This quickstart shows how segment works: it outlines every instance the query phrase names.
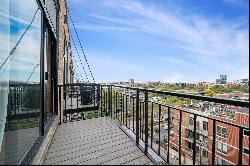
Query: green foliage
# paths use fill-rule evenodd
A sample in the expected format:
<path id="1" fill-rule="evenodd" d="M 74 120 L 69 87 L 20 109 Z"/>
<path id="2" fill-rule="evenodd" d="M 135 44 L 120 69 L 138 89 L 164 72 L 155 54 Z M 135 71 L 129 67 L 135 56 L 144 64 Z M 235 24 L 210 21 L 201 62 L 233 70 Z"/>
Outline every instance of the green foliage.
<path id="1" fill-rule="evenodd" d="M 206 89 L 205 92 L 205 96 L 214 96 L 215 94 L 215 92 L 214 91 L 210 89 Z"/>
<path id="2" fill-rule="evenodd" d="M 247 85 L 246 87 L 240 86 L 234 85 L 236 86 L 229 87 L 225 87 L 221 85 L 216 85 L 212 88 L 210 89 L 216 93 L 214 94 L 223 93 L 230 93 L 234 91 L 237 91 L 247 93 L 249 92 L 249 88 Z"/>
<path id="3" fill-rule="evenodd" d="M 175 105 L 184 105 L 185 103 L 186 102 L 182 99 L 178 98 L 174 96 L 164 96 L 163 101 L 164 104 Z"/>

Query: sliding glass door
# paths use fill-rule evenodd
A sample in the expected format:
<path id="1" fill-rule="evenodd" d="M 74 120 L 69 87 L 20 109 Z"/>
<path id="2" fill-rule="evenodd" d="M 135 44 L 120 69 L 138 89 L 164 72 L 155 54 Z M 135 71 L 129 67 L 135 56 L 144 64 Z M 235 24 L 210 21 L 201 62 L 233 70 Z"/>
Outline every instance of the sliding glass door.
<path id="1" fill-rule="evenodd" d="M 1 0 L 0 14 L 1 26 L 0 30 L 1 40 L 6 47 L 0 50 L 0 65 L 2 66 L 0 70 L 0 89 L 1 93 L 0 104 L 0 124 L 1 147 L 0 158 L 0 164 L 17 164 L 21 161 L 25 154 L 30 148 L 39 135 L 40 111 L 40 62 L 41 28 L 41 11 L 36 0 Z M 5 28 L 2 29 L 2 23 Z"/>

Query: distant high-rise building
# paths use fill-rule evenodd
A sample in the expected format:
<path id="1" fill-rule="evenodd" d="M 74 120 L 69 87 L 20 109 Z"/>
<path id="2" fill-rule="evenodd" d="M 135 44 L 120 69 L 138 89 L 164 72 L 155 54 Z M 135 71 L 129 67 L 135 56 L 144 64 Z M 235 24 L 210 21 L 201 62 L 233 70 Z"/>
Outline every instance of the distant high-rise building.
<path id="1" fill-rule="evenodd" d="M 249 79 L 240 79 L 240 83 L 249 83 Z"/>
<path id="2" fill-rule="evenodd" d="M 218 79 L 216 79 L 216 83 L 219 84 L 226 84 L 227 82 L 227 75 L 220 75 L 220 78 Z"/>
<path id="3" fill-rule="evenodd" d="M 130 86 L 134 86 L 134 82 L 135 84 L 134 79 L 130 79 L 129 78 L 128 83 Z"/>

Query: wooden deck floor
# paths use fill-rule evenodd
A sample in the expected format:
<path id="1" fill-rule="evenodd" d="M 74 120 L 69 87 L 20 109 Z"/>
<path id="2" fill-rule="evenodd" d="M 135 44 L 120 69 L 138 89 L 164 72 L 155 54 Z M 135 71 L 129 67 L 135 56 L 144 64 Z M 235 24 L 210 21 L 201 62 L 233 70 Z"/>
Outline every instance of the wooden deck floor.
<path id="1" fill-rule="evenodd" d="M 154 165 L 151 161 L 131 140 L 110 118 L 102 117 L 104 118 L 98 118 L 73 122 L 64 123 L 58 127 L 49 149 L 45 157 L 43 164 L 50 165 L 117 165 Z"/>

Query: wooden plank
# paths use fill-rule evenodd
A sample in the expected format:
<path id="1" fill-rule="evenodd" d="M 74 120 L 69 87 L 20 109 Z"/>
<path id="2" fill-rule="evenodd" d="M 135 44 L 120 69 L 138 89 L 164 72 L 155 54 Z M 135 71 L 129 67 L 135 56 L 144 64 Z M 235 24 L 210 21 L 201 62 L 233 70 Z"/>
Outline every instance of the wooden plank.
<path id="1" fill-rule="evenodd" d="M 45 157 L 43 164 L 50 165 L 70 165 L 68 164 L 84 165 L 88 164 L 95 165 L 100 164 L 98 165 L 115 164 L 120 165 L 128 163 L 133 163 L 152 164 L 151 160 L 133 143 L 130 139 L 111 119 L 107 117 L 98 118 L 73 122 L 64 123 L 58 127 L 49 149 Z"/>

